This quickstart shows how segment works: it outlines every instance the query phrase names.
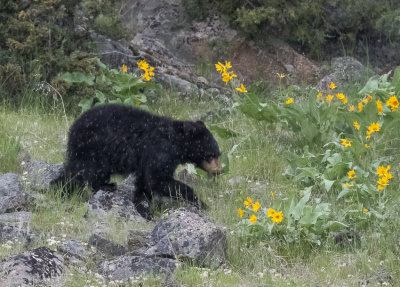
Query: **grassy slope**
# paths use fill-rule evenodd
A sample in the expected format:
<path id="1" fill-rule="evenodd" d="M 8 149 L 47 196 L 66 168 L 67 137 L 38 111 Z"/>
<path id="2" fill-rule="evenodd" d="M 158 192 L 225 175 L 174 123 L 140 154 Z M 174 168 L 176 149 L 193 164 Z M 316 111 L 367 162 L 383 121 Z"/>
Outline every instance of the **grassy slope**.
<path id="1" fill-rule="evenodd" d="M 248 196 L 256 198 L 264 207 L 272 203 L 271 189 L 276 197 L 283 198 L 296 191 L 295 186 L 288 180 L 282 177 L 286 164 L 281 154 L 288 138 L 272 130 L 270 126 L 250 120 L 237 112 L 228 112 L 224 114 L 219 111 L 226 105 L 215 98 L 204 98 L 203 100 L 183 101 L 172 93 L 163 96 L 150 110 L 161 115 L 168 115 L 178 119 L 198 119 L 208 111 L 212 114 L 206 121 L 209 126 L 218 123 L 239 133 L 239 137 L 224 140 L 217 137 L 223 153 L 229 152 L 235 144 L 240 144 L 233 154 L 229 173 L 220 176 L 214 180 L 200 179 L 195 183 L 195 189 L 202 199 L 209 204 L 210 208 L 207 212 L 214 221 L 227 228 L 228 240 L 228 261 L 224 269 L 208 270 L 195 267 L 188 267 L 176 273 L 177 283 L 186 286 L 253 286 L 267 284 L 278 286 L 357 286 L 364 280 L 375 275 L 377 270 L 385 270 L 391 273 L 392 282 L 400 282 L 398 258 L 398 237 L 395 232 L 399 225 L 399 219 L 393 218 L 392 233 L 383 234 L 379 228 L 375 227 L 362 236 L 360 245 L 341 249 L 330 241 L 322 242 L 321 246 L 310 250 L 300 243 L 289 245 L 284 242 L 263 238 L 255 243 L 240 241 L 236 225 L 239 220 L 237 209 L 243 206 L 244 199 Z M 65 120 L 61 109 L 57 103 L 53 106 L 12 111 L 4 107 L 0 108 L 0 121 L 6 128 L 6 137 L 17 138 L 22 146 L 34 160 L 41 160 L 55 163 L 63 160 L 65 145 Z M 37 245 L 46 245 L 53 249 L 50 238 L 59 241 L 71 238 L 86 240 L 90 234 L 82 217 L 86 210 L 85 201 L 77 197 L 67 202 L 49 193 L 41 203 L 33 210 L 34 214 L 32 229 L 41 236 Z M 93 266 L 93 262 L 87 262 L 85 267 L 71 267 L 67 273 L 67 286 L 105 286 L 104 280 L 98 277 L 92 272 L 88 272 Z M 118 235 L 110 238 L 115 241 L 124 242 L 128 229 L 145 227 L 119 223 L 111 224 Z M 22 251 L 21 245 L 14 244 L 12 248 L 0 245 L 0 259 Z M 148 286 L 158 286 L 159 282 L 151 278 L 143 285 Z M 1 172 L 6 172 L 8 167 L 2 167 Z M 74 120 L 69 117 L 69 124 Z"/>

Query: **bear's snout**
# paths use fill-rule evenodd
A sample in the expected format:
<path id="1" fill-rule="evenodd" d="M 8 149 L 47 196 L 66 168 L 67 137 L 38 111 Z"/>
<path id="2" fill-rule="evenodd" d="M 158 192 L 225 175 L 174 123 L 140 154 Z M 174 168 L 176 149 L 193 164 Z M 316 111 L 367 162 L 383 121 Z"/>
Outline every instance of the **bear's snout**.
<path id="1" fill-rule="evenodd" d="M 218 158 L 213 158 L 210 162 L 203 160 L 201 163 L 201 164 L 200 168 L 206 171 L 208 174 L 213 175 L 217 175 L 223 173 L 224 171 Z"/>

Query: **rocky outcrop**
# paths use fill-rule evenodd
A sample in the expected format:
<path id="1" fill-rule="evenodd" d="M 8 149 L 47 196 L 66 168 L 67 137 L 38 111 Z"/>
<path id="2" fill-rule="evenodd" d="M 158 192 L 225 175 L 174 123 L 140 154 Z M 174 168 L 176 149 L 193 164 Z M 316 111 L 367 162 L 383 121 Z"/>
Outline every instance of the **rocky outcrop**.
<path id="1" fill-rule="evenodd" d="M 208 267 L 221 265 L 225 260 L 227 241 L 225 231 L 211 222 L 205 215 L 193 207 L 167 210 L 156 223 L 153 231 L 131 229 L 123 244 L 110 241 L 111 219 L 122 220 L 127 223 L 146 220 L 136 213 L 134 204 L 135 178 L 131 174 L 114 192 L 99 190 L 88 203 L 89 211 L 86 215 L 87 224 L 93 226 L 92 233 L 87 242 L 71 239 L 62 242 L 54 237 L 50 240 L 60 254 L 51 250 L 46 247 L 42 247 L 13 256 L 0 262 L 0 282 L 6 286 L 63 286 L 63 273 L 67 264 L 79 265 L 88 260 L 95 263 L 100 274 L 109 280 L 121 280 L 125 283 L 138 282 L 148 276 L 159 277 L 168 284 L 172 284 L 174 270 L 188 261 Z M 5 248 L 13 248 L 14 243 L 23 243 L 25 248 L 29 248 L 31 243 L 35 243 L 36 235 L 30 232 L 30 222 L 32 214 L 24 211 L 10 212 L 25 207 L 28 196 L 16 174 L 5 174 L 0 179 L 0 196 L 4 197 L 2 212 L 9 212 L 0 215 L 0 244 Z M 62 171 L 62 165 L 51 165 L 44 162 L 28 162 L 22 170 L 25 181 L 38 189 L 46 189 Z M 159 198 L 160 202 L 169 203 L 165 199 Z"/>
<path id="2" fill-rule="evenodd" d="M 342 57 L 334 58 L 331 62 L 331 69 L 333 72 L 325 76 L 319 81 L 318 86 L 318 90 L 322 92 L 328 92 L 329 90 L 328 86 L 332 82 L 340 88 L 346 87 L 347 85 L 351 83 L 353 84 L 367 79 L 375 74 L 372 70 L 368 68 L 363 65 L 357 60 L 355 58 L 346 56 L 347 57 Z"/>
<path id="3" fill-rule="evenodd" d="M 63 164 L 50 164 L 46 162 L 36 161 L 28 161 L 21 165 L 22 175 L 23 173 L 23 178 L 28 185 L 34 189 L 43 191 L 48 189 L 52 183 L 62 175 L 63 171 Z"/>
<path id="4" fill-rule="evenodd" d="M 219 265 L 223 263 L 225 259 L 227 244 L 227 240 L 225 231 L 209 221 L 205 215 L 199 212 L 194 208 L 190 209 L 182 208 L 167 211 L 158 222 L 151 234 L 149 242 L 149 247 L 144 254 L 173 258 L 184 258 L 203 265 Z"/>
<path id="5" fill-rule="evenodd" d="M 51 250 L 45 247 L 41 247 L 31 251 L 25 252 L 12 257 L 0 263 L 0 278 L 1 286 L 13 287 L 22 286 L 62 286 L 62 275 L 65 269 L 63 257 Z"/>
<path id="6" fill-rule="evenodd" d="M 113 280 L 121 280 L 128 282 L 134 278 L 145 277 L 149 275 L 156 276 L 161 276 L 168 281 L 169 281 L 175 269 L 182 264 L 174 259 L 151 256 L 128 254 L 112 260 L 102 262 L 99 267 L 99 273 L 104 275 Z"/>
<path id="7" fill-rule="evenodd" d="M 26 209 L 30 203 L 32 198 L 29 194 L 26 193 L 24 188 L 17 174 L 7 173 L 0 177 L 0 214 L 22 210 Z"/>
<path id="8" fill-rule="evenodd" d="M 232 61 L 233 69 L 238 75 L 238 81 L 244 81 L 248 83 L 256 80 L 263 79 L 272 84 L 279 84 L 276 73 L 284 73 L 289 76 L 292 82 L 311 82 L 315 80 L 320 70 L 316 64 L 294 50 L 289 45 L 282 43 L 272 43 L 267 47 L 248 40 L 222 20 L 216 15 L 211 15 L 203 21 L 192 21 L 188 20 L 182 7 L 181 0 L 135 0 L 121 3 L 120 11 L 123 11 L 124 22 L 130 32 L 131 38 L 129 49 L 122 44 L 99 35 L 92 35 L 99 49 L 101 59 L 110 66 L 115 68 L 127 64 L 130 70 L 138 69 L 136 63 L 138 59 L 146 59 L 156 70 L 156 79 L 164 85 L 176 88 L 177 92 L 183 94 L 195 93 L 200 95 L 214 92 L 215 87 L 224 90 L 225 86 L 214 68 L 214 63 L 225 60 Z M 198 73 L 198 63 L 205 63 L 208 71 L 204 73 Z"/>

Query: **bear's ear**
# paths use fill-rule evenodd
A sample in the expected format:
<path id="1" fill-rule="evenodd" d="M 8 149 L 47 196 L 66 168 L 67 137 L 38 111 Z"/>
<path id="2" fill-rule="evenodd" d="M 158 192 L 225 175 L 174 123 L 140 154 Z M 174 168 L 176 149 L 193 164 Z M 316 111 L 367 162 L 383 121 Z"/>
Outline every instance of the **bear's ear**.
<path id="1" fill-rule="evenodd" d="M 182 123 L 182 129 L 184 134 L 187 135 L 192 136 L 200 133 L 204 131 L 206 127 L 205 126 L 203 122 L 199 121 L 195 122 L 187 121 Z"/>
<path id="2" fill-rule="evenodd" d="M 203 121 L 197 120 L 199 121 L 196 121 L 197 124 L 203 127 L 206 127 Z"/>

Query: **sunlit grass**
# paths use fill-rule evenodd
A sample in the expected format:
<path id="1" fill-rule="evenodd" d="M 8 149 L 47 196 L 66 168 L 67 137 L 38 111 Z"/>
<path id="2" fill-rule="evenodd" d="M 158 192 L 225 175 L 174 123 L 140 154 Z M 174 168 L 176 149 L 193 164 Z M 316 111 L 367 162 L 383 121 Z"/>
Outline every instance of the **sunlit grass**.
<path id="1" fill-rule="evenodd" d="M 348 243 L 343 246 L 335 244 L 332 239 L 322 241 L 319 246 L 300 241 L 289 243 L 284 238 L 278 239 L 269 236 L 265 233 L 252 238 L 244 236 L 238 225 L 240 219 L 237 210 L 243 207 L 243 202 L 248 195 L 260 202 L 261 206 L 272 206 L 275 200 L 283 200 L 298 192 L 298 188 L 291 178 L 283 175 L 288 165 L 285 156 L 287 151 L 300 150 L 293 135 L 281 127 L 255 121 L 246 117 L 241 113 L 231 108 L 233 102 L 227 100 L 222 96 L 207 96 L 188 99 L 172 92 L 164 94 L 149 106 L 151 112 L 183 120 L 203 120 L 210 129 L 216 125 L 232 130 L 236 133 L 236 137 L 222 138 L 214 133 L 224 155 L 230 153 L 229 172 L 213 178 L 198 177 L 194 184 L 195 192 L 209 207 L 206 212 L 212 221 L 225 228 L 228 238 L 227 262 L 223 267 L 215 269 L 202 269 L 197 266 L 188 266 L 176 272 L 176 281 L 183 286 L 253 286 L 262 285 L 285 286 L 312 286 L 317 285 L 354 286 L 369 278 L 374 278 L 379 269 L 390 273 L 392 279 L 383 279 L 389 284 L 399 279 L 398 254 L 400 254 L 396 232 L 400 223 L 398 218 L 399 210 L 394 208 L 390 214 L 392 221 L 381 227 L 371 224 L 366 214 L 366 228 L 361 232 L 358 244 Z M 64 160 L 66 140 L 65 136 L 67 129 L 63 113 L 38 109 L 13 110 L 2 108 L 0 112 L 0 120 L 7 128 L 7 135 L 18 139 L 22 147 L 33 159 L 56 163 Z M 40 235 L 36 246 L 45 245 L 54 249 L 52 242 L 73 239 L 88 240 L 94 227 L 83 218 L 87 211 L 87 196 L 75 196 L 69 199 L 62 198 L 56 191 L 44 194 L 44 198 L 33 210 L 32 231 Z M 82 268 L 68 267 L 65 286 L 82 286 L 89 283 L 95 286 L 101 286 L 105 282 L 95 274 L 93 262 L 85 262 Z M 110 217 L 108 224 L 110 232 L 107 238 L 114 242 L 125 244 L 128 233 L 132 230 L 151 230 L 151 224 L 129 223 Z M 340 213 L 346 203 L 336 201 L 336 195 L 328 197 L 332 212 Z M 23 246 L 16 247 L 11 254 L 7 246 L 0 250 L 0 257 L 4 258 L 24 250 Z M 160 281 L 156 279 L 148 279 L 143 286 L 161 286 Z M 68 118 L 70 124 L 74 121 L 72 116 Z M 155 213 L 161 215 L 162 207 Z M 393 206 L 398 203 L 394 202 L 387 206 Z"/>

